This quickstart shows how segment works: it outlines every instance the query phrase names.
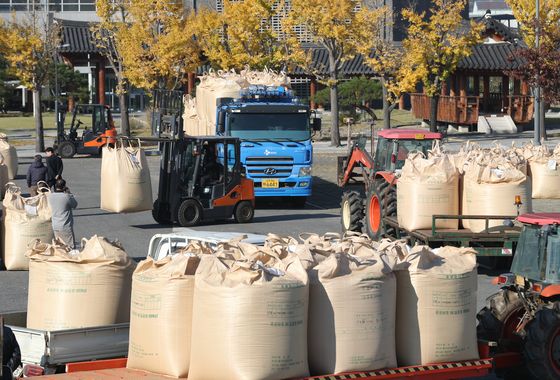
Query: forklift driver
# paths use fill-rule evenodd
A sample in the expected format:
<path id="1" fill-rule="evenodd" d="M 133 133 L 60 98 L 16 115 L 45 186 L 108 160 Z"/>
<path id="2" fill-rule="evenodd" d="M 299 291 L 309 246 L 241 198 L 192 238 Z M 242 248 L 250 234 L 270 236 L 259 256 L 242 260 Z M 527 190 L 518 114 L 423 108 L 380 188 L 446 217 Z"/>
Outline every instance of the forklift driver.
<path id="1" fill-rule="evenodd" d="M 214 183 L 218 181 L 223 172 L 223 166 L 218 161 L 215 146 L 211 145 L 207 145 L 205 148 L 205 152 L 202 164 L 202 174 L 200 178 L 200 183 L 201 187 L 205 187 Z"/>

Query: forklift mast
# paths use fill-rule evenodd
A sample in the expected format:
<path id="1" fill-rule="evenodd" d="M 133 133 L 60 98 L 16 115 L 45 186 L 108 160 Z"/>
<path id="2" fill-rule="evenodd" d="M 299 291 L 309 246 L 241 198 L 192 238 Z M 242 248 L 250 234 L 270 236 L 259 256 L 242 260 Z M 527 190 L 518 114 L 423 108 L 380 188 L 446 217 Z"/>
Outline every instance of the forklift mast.
<path id="1" fill-rule="evenodd" d="M 65 129 L 64 127 L 67 110 L 67 104 L 65 103 L 60 103 L 58 109 L 57 107 L 58 113 L 56 116 L 57 135 L 57 139 L 59 143 L 64 140 L 65 140 Z"/>
<path id="2" fill-rule="evenodd" d="M 183 137 L 183 91 L 158 89 L 153 91 L 152 104 L 153 109 L 152 114 L 152 136 L 157 137 L 167 137 L 173 139 Z"/>

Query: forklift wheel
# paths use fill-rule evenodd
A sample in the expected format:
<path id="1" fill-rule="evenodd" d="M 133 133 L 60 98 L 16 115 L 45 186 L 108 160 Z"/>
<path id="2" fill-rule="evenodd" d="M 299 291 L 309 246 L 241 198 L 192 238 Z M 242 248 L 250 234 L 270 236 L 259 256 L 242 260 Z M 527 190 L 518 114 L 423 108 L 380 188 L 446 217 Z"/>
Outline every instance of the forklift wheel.
<path id="1" fill-rule="evenodd" d="M 156 200 L 153 205 L 152 214 L 153 217 L 156 222 L 163 225 L 170 224 L 171 222 L 167 211 L 164 214 L 164 210 L 161 210 L 160 204 L 159 200 Z"/>
<path id="2" fill-rule="evenodd" d="M 248 201 L 242 201 L 237 204 L 237 205 L 235 209 L 234 216 L 236 222 L 239 223 L 247 223 L 252 221 L 254 214 L 254 209 L 252 204 Z"/>
<path id="3" fill-rule="evenodd" d="M 178 210 L 177 220 L 181 226 L 185 227 L 194 226 L 198 224 L 202 219 L 203 210 L 200 204 L 197 200 L 193 199 L 187 199 L 182 202 Z"/>
<path id="4" fill-rule="evenodd" d="M 73 142 L 67 141 L 62 141 L 58 146 L 57 150 L 59 155 L 63 158 L 72 158 L 76 153 L 76 147 Z"/>

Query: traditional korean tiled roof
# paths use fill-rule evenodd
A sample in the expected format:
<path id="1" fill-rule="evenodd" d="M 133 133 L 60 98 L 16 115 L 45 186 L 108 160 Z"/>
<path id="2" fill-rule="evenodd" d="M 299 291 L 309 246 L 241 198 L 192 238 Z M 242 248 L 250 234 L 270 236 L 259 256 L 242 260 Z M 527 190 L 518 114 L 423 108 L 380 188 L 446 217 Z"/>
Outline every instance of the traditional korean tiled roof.
<path id="1" fill-rule="evenodd" d="M 92 38 L 90 30 L 91 23 L 80 21 L 71 21 L 58 19 L 57 21 L 61 27 L 61 43 L 62 47 L 59 49 L 60 53 L 81 53 L 85 54 L 90 53 L 98 53 L 99 51 L 92 41 Z"/>
<path id="2" fill-rule="evenodd" d="M 475 46 L 471 55 L 460 62 L 458 68 L 472 70 L 509 70 L 518 68 L 524 62 L 514 53 L 519 47 L 514 43 L 506 42 L 481 44 Z M 60 23 L 62 37 L 60 53 L 75 53 L 79 54 L 98 53 L 98 48 L 93 44 L 90 29 L 91 23 L 80 21 L 56 20 Z M 374 71 L 364 63 L 362 55 L 357 56 L 344 62 L 339 73 L 340 76 L 375 75 Z M 313 74 L 324 76 L 328 75 L 328 53 L 326 49 L 311 45 L 305 46 L 312 51 L 312 61 L 311 68 Z M 485 18 L 480 21 L 485 23 L 486 27 L 501 33 L 508 40 L 518 38 L 507 26 L 492 18 Z M 291 75 L 302 75 L 311 74 L 299 67 L 290 72 Z M 202 66 L 196 73 L 201 73 L 209 67 Z"/>
<path id="3" fill-rule="evenodd" d="M 458 65 L 458 69 L 469 70 L 479 70 L 500 71 L 504 71 L 517 69 L 523 65 L 523 61 L 516 52 L 520 48 L 516 45 L 508 42 L 501 42 L 499 43 L 488 43 L 476 45 L 473 50 L 471 55 L 461 60 Z"/>
<path id="4" fill-rule="evenodd" d="M 514 42 L 521 39 L 517 32 L 506 25 L 500 21 L 498 16 L 489 16 L 490 15 L 482 17 L 479 21 L 484 24 L 485 30 L 484 34 L 488 36 L 492 34 L 495 34 L 502 37 L 506 41 L 510 42 Z"/>
<path id="5" fill-rule="evenodd" d="M 375 75 L 374 71 L 364 63 L 364 58 L 360 55 L 357 56 L 344 62 L 340 71 L 339 74 L 343 76 L 370 75 Z M 311 70 L 318 75 L 328 75 L 328 53 L 326 49 L 322 48 L 310 48 L 312 51 L 312 59 Z M 306 74 L 303 69 L 298 67 L 290 74 L 301 75 Z"/>

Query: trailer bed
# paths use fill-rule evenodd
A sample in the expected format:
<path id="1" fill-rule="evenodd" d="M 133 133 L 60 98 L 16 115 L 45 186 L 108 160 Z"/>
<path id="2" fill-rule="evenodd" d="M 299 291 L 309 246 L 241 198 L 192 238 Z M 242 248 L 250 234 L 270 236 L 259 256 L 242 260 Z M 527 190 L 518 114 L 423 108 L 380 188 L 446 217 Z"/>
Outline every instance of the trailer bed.
<path id="1" fill-rule="evenodd" d="M 411 244 L 418 243 L 425 244 L 433 248 L 449 245 L 467 247 L 471 247 L 477 250 L 479 256 L 512 256 L 520 233 L 520 227 L 494 227 L 485 232 L 474 232 L 469 229 L 439 229 L 435 228 L 436 220 L 447 219 L 483 219 L 488 222 L 495 219 L 508 219 L 508 217 L 500 216 L 465 216 L 433 215 L 432 229 L 423 229 L 411 231 L 406 230 L 399 226 L 397 217 L 393 216 L 389 216 L 384 218 L 385 223 L 395 228 L 397 235 L 392 238 L 408 237 Z"/>
<path id="2" fill-rule="evenodd" d="M 361 379 L 412 379 L 445 380 L 480 377 L 488 375 L 493 367 L 492 358 L 467 361 L 433 364 L 429 365 L 404 367 L 370 371 L 353 372 L 334 375 L 326 375 L 303 378 L 298 380 L 338 380 Z M 113 379 L 166 380 L 172 377 L 132 369 L 122 368 L 126 363 L 126 358 L 91 362 L 74 363 L 67 365 L 68 373 L 41 377 L 42 380 L 62 380 L 67 379 L 94 380 Z"/>

